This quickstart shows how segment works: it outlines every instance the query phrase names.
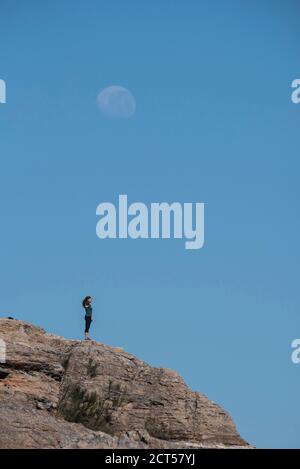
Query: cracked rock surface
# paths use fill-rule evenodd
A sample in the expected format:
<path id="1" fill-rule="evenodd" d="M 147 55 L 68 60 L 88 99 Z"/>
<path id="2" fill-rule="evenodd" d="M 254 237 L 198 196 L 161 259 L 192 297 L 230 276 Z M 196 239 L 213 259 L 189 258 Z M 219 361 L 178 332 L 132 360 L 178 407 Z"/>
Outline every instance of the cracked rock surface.
<path id="1" fill-rule="evenodd" d="M 172 370 L 152 367 L 125 351 L 92 341 L 88 342 L 69 340 L 47 333 L 43 329 L 24 322 L 11 319 L 0 319 L 0 337 L 6 342 L 6 361 L 0 365 L 0 448 L 218 448 L 245 448 L 250 447 L 239 435 L 230 416 L 219 406 L 200 393 L 190 390 L 180 376 Z"/>

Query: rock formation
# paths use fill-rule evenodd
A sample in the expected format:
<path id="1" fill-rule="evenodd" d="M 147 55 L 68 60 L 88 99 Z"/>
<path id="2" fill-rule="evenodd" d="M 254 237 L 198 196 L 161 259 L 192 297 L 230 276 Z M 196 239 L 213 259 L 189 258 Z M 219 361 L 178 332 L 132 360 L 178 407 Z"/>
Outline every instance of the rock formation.
<path id="1" fill-rule="evenodd" d="M 24 322 L 11 319 L 0 319 L 0 336 L 6 343 L 6 363 L 0 363 L 0 448 L 190 448 L 219 447 L 250 447 L 238 434 L 231 418 L 224 410 L 200 393 L 191 391 L 176 372 L 163 368 L 154 368 L 130 354 L 97 342 L 69 340 L 47 333 L 43 329 Z"/>

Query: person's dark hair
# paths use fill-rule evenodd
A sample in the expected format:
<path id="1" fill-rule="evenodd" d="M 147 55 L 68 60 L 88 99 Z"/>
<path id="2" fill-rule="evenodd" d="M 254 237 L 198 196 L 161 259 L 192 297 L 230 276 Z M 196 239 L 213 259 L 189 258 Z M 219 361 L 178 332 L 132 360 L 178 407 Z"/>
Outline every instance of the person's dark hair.
<path id="1" fill-rule="evenodd" d="M 87 301 L 88 300 L 92 297 L 91 296 L 87 296 L 83 299 L 82 304 L 82 305 L 85 309 Z"/>

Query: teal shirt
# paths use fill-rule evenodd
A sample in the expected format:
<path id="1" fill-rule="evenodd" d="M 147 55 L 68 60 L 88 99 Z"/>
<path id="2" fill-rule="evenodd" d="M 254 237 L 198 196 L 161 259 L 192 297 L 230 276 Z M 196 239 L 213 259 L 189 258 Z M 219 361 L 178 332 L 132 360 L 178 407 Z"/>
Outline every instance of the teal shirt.
<path id="1" fill-rule="evenodd" d="M 92 315 L 92 307 L 93 306 L 89 305 L 85 307 L 85 312 L 86 316 L 87 316 L 91 317 Z"/>

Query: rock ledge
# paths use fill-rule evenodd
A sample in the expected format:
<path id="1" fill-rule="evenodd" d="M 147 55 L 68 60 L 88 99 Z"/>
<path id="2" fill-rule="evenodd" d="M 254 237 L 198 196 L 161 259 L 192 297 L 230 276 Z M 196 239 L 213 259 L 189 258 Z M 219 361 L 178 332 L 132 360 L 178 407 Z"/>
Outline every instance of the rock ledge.
<path id="1" fill-rule="evenodd" d="M 248 448 L 252 447 L 240 437 L 230 416 L 219 406 L 200 393 L 191 391 L 180 376 L 172 370 L 152 367 L 121 349 L 115 349 L 101 343 L 70 340 L 47 333 L 42 329 L 24 322 L 11 319 L 0 319 L 0 338 L 6 342 L 6 362 L 0 365 L 0 448 L 182 448 Z"/>

